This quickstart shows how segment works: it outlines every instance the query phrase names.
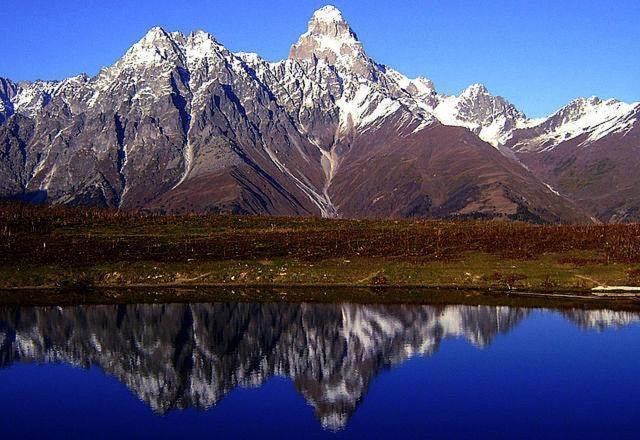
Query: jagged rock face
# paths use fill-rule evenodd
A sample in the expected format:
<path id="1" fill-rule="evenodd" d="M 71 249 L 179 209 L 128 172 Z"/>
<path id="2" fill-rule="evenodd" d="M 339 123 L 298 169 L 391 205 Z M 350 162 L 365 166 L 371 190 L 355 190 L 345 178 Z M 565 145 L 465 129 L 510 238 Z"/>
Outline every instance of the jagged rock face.
<path id="1" fill-rule="evenodd" d="M 17 87 L 10 81 L 4 78 L 0 78 L 0 124 L 6 121 L 6 119 L 14 113 L 14 106 L 12 101 L 17 91 Z"/>
<path id="2" fill-rule="evenodd" d="M 315 12 L 309 23 L 308 30 L 291 48 L 289 58 L 296 60 L 323 60 L 329 65 L 338 67 L 366 79 L 371 80 L 375 79 L 377 75 L 375 64 L 365 53 L 362 45 L 355 33 L 344 19 L 340 11 L 331 6 L 327 6 Z"/>
<path id="3" fill-rule="evenodd" d="M 547 222 L 589 221 L 589 217 L 570 201 L 558 195 L 516 161 L 504 144 L 532 122 L 503 98 L 493 96 L 481 85 L 473 85 L 457 97 L 440 95 L 426 78 L 410 79 L 368 57 L 356 35 L 337 9 L 328 5 L 312 15 L 307 32 L 292 46 L 288 60 L 270 64 L 254 54 L 230 52 L 210 35 L 200 31 L 187 36 L 155 27 L 117 62 L 91 79 L 83 75 L 61 81 L 16 85 L 3 79 L 0 85 L 0 197 L 16 197 L 59 203 L 147 209 L 174 212 L 229 212 L 253 214 L 345 216 L 356 217 L 431 217 L 476 216 L 526 219 Z"/>
<path id="4" fill-rule="evenodd" d="M 508 332 L 529 315 L 528 309 L 487 306 L 457 306 L 250 304 L 228 304 L 95 306 L 0 309 L 0 366 L 8 367 L 15 362 L 62 362 L 85 368 L 95 365 L 117 378 L 158 413 L 191 407 L 206 409 L 212 407 L 237 386 L 253 387 L 276 375 L 288 377 L 313 408 L 321 423 L 328 429 L 337 430 L 343 428 L 364 397 L 370 383 L 381 370 L 403 362 L 412 356 L 428 356 L 434 353 L 444 339 L 462 337 L 480 348 L 488 346 L 496 335 Z M 611 326 L 622 326 L 640 320 L 638 314 L 629 312 L 569 310 L 562 314 L 581 327 L 601 329 Z"/>

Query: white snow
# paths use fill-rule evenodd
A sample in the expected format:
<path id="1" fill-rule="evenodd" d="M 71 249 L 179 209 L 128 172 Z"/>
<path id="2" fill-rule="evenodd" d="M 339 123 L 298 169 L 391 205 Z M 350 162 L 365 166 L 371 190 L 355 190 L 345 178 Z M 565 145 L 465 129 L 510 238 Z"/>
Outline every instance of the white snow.
<path id="1" fill-rule="evenodd" d="M 185 46 L 185 53 L 188 65 L 193 66 L 205 59 L 211 58 L 216 53 L 224 50 L 224 47 L 218 43 L 212 35 L 203 31 L 196 31 L 190 35 Z"/>
<path id="2" fill-rule="evenodd" d="M 322 191 L 326 205 L 325 208 L 328 217 L 337 217 L 338 215 L 337 209 L 333 203 L 328 192 L 330 186 L 337 170 L 339 161 L 334 145 L 329 152 L 319 146 L 320 145 L 311 138 L 310 142 L 317 147 L 321 154 L 321 164 L 325 177 L 325 182 Z"/>
<path id="3" fill-rule="evenodd" d="M 401 89 L 406 89 L 416 80 L 411 80 L 407 77 L 394 69 L 387 67 L 386 72 L 387 77 L 391 79 L 396 82 Z"/>
<path id="4" fill-rule="evenodd" d="M 429 79 L 420 76 L 414 79 L 410 79 L 406 76 L 392 68 L 385 66 L 385 72 L 387 79 L 392 81 L 402 90 L 408 93 L 412 97 L 416 99 L 421 107 L 431 112 L 433 108 L 430 101 L 438 95 L 433 84 Z"/>
<path id="5" fill-rule="evenodd" d="M 258 55 L 260 54 L 249 52 L 236 52 L 234 54 L 245 62 L 252 66 L 258 64 L 264 60 Z"/>
<path id="6" fill-rule="evenodd" d="M 368 99 L 370 97 L 372 90 L 368 84 L 361 84 L 356 91 L 354 96 L 350 98 L 344 94 L 336 103 L 336 105 L 340 112 L 340 127 L 344 129 L 348 128 L 349 124 L 352 123 L 354 128 L 360 125 L 363 114 L 368 106 Z"/>
<path id="7" fill-rule="evenodd" d="M 546 183 L 543 182 L 546 187 L 556 195 L 559 196 L 561 196 L 561 194 L 550 185 Z"/>
<path id="8" fill-rule="evenodd" d="M 316 41 L 318 47 L 321 51 L 328 50 L 333 52 L 338 55 L 342 55 L 342 50 L 344 46 L 350 46 L 356 43 L 356 39 L 349 37 L 330 37 L 323 35 L 314 35 L 310 36 Z"/>
<path id="9" fill-rule="evenodd" d="M 340 22 L 344 21 L 341 11 L 335 7 L 331 5 L 327 5 L 315 11 L 311 19 L 324 22 Z"/>
<path id="10" fill-rule="evenodd" d="M 340 122 L 339 127 L 340 131 L 345 132 L 352 128 L 363 129 L 388 116 L 400 109 L 401 105 L 399 101 L 383 95 L 378 91 L 373 89 L 372 85 L 365 82 L 359 84 L 353 96 L 343 95 L 336 103 L 340 113 Z"/>
<path id="11" fill-rule="evenodd" d="M 171 189 L 174 189 L 181 185 L 187 178 L 192 169 L 193 165 L 194 152 L 192 144 L 190 143 L 188 133 L 187 134 L 186 144 L 183 151 L 184 170 L 180 179 Z"/>
<path id="12" fill-rule="evenodd" d="M 473 84 L 466 89 L 458 96 L 437 95 L 438 104 L 431 110 L 435 117 L 444 125 L 466 127 L 478 135 L 481 139 L 497 148 L 505 143 L 512 135 L 513 131 L 512 127 L 524 124 L 526 120 L 525 116 L 500 98 L 490 95 L 485 86 L 481 84 Z M 480 99 L 490 102 L 492 106 L 490 116 L 482 118 L 474 114 L 464 114 L 462 110 L 466 107 L 472 107 L 478 103 Z"/>
<path id="13" fill-rule="evenodd" d="M 422 121 L 421 121 L 412 132 L 413 133 L 417 133 L 421 131 L 430 125 L 432 121 L 426 119 Z"/>
<path id="14" fill-rule="evenodd" d="M 396 100 L 395 100 L 386 97 L 377 104 L 372 112 L 364 115 L 360 115 L 360 125 L 365 126 L 369 125 L 380 119 L 384 118 L 392 114 L 397 111 L 400 107 L 400 103 Z"/>
<path id="15" fill-rule="evenodd" d="M 416 88 L 416 92 L 417 96 L 422 97 L 427 96 L 431 96 L 436 93 L 432 82 L 424 77 L 419 77 L 410 81 L 408 88 L 412 86 Z"/>
<path id="16" fill-rule="evenodd" d="M 59 82 L 55 81 L 36 81 L 32 83 L 21 83 L 18 88 L 16 95 L 11 100 L 14 108 L 14 112 L 26 114 L 32 116 L 43 107 L 48 99 L 53 96 Z"/>
<path id="17" fill-rule="evenodd" d="M 459 101 L 458 97 L 454 96 L 446 96 L 441 98 L 439 105 L 432 110 L 437 119 L 443 124 L 447 125 L 458 126 L 465 123 L 457 118 L 458 109 L 457 108 Z M 476 126 L 478 124 L 473 124 Z"/>
<path id="18" fill-rule="evenodd" d="M 585 134 L 588 134 L 580 146 L 586 146 L 600 139 L 609 134 L 619 132 L 625 132 L 631 129 L 638 120 L 630 116 L 639 109 L 640 103 L 629 104 L 614 99 L 602 100 L 596 97 L 589 98 L 578 98 L 560 109 L 548 118 L 538 121 L 538 124 L 529 127 L 544 129 L 543 133 L 529 143 L 534 147 L 538 145 L 544 145 L 543 151 L 551 150 L 561 143 Z"/>
<path id="19" fill-rule="evenodd" d="M 40 189 L 48 191 L 54 176 L 57 171 L 57 164 L 54 163 L 54 164 L 50 170 L 45 177 L 40 188 Z"/>
<path id="20" fill-rule="evenodd" d="M 264 149 L 272 161 L 280 171 L 290 177 L 294 183 L 309 199 L 313 203 L 317 206 L 321 213 L 321 216 L 325 218 L 335 217 L 335 209 L 332 203 L 324 194 L 320 194 L 317 189 L 313 188 L 313 186 L 303 181 L 292 173 L 278 158 L 274 151 L 264 145 Z"/>
<path id="21" fill-rule="evenodd" d="M 161 27 L 154 27 L 137 43 L 130 49 L 121 60 L 123 66 L 152 66 L 163 63 L 167 59 L 171 57 L 173 47 L 169 44 L 167 44 L 169 39 L 167 34 Z"/>

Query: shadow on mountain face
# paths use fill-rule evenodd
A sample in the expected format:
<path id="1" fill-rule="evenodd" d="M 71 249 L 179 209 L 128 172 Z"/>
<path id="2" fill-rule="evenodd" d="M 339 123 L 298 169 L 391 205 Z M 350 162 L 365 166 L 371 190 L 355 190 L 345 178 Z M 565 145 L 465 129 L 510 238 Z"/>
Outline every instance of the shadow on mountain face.
<path id="1" fill-rule="evenodd" d="M 48 192 L 45 190 L 36 190 L 34 191 L 29 191 L 15 196 L 8 199 L 27 203 L 40 204 L 44 203 L 48 197 Z"/>

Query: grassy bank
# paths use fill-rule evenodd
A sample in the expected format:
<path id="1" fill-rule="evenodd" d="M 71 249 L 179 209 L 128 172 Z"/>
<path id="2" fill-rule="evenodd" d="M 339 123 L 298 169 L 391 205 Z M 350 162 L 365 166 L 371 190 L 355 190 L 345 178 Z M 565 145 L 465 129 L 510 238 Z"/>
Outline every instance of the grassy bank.
<path id="1" fill-rule="evenodd" d="M 490 221 L 327 220 L 307 218 L 280 218 L 207 215 L 199 216 L 161 216 L 112 211 L 38 207 L 11 204 L 0 206 L 0 287 L 53 286 L 202 285 L 278 285 L 439 286 L 475 288 L 585 291 L 599 285 L 640 285 L 640 225 L 579 225 L 541 226 L 521 223 Z"/>

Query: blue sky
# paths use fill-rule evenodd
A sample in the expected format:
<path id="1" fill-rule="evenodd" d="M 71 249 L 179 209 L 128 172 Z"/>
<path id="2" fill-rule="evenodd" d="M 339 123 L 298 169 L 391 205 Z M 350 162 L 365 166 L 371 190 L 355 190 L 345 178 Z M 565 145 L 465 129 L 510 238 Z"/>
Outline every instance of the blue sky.
<path id="1" fill-rule="evenodd" d="M 17 80 L 58 79 L 84 72 L 94 75 L 102 67 L 113 63 L 153 25 L 186 32 L 203 28 L 232 50 L 257 52 L 269 60 L 285 59 L 289 47 L 306 28 L 306 23 L 314 10 L 329 3 L 339 7 L 362 41 L 367 52 L 377 61 L 391 66 L 410 76 L 423 75 L 433 80 L 439 92 L 457 93 L 471 83 L 482 82 L 494 93 L 506 97 L 529 115 L 535 117 L 548 114 L 575 97 L 597 95 L 605 98 L 614 97 L 631 102 L 640 99 L 640 0 L 597 1 L 593 0 L 411 0 L 401 1 L 347 0 L 343 1 L 287 0 L 193 0 L 189 1 L 167 0 L 106 1 L 102 0 L 8 0 L 0 9 L 0 75 Z"/>

